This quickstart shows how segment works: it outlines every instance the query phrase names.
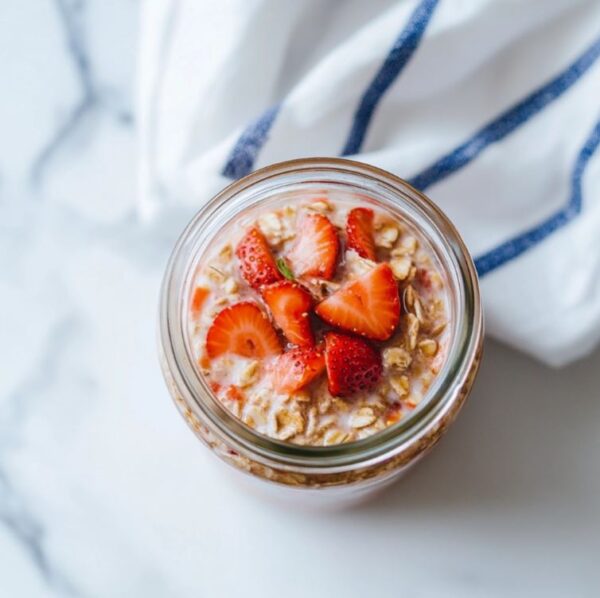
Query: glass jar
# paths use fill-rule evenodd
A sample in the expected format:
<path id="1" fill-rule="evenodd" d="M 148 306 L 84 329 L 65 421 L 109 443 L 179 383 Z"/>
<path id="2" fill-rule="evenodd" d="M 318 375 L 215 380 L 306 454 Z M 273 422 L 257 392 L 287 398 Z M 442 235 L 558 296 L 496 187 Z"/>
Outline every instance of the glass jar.
<path id="1" fill-rule="evenodd" d="M 241 471 L 280 487 L 294 489 L 296 494 L 339 498 L 340 494 L 354 497 L 369 493 L 396 478 L 435 445 L 458 413 L 471 389 L 480 362 L 483 331 L 482 315 L 477 276 L 472 260 L 459 234 L 445 215 L 424 195 L 396 176 L 367 164 L 332 158 L 309 158 L 271 165 L 231 184 L 201 208 L 179 238 L 166 269 L 161 296 L 159 345 L 161 366 L 170 392 L 179 410 L 199 439 L 224 461 Z M 190 351 L 186 323 L 193 276 L 198 259 L 227 225 L 236 219 L 256 215 L 286 199 L 329 191 L 343 193 L 383 208 L 418 230 L 434 250 L 448 289 L 450 340 L 445 363 L 423 400 L 410 416 L 365 439 L 332 446 L 301 446 L 267 437 L 247 427 L 217 400 L 197 367 Z"/>

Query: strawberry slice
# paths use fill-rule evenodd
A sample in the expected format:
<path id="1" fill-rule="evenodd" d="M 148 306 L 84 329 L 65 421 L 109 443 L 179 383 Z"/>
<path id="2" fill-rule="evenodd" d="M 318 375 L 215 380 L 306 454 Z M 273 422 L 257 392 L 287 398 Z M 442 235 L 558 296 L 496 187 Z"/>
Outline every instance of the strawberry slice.
<path id="1" fill-rule="evenodd" d="M 310 324 L 309 313 L 313 304 L 313 299 L 309 292 L 296 283 L 286 280 L 262 288 L 262 296 L 269 307 L 276 325 L 282 330 L 289 342 L 301 346 L 314 346 L 314 338 Z"/>
<path id="2" fill-rule="evenodd" d="M 317 277 L 328 280 L 333 277 L 337 262 L 339 246 L 336 229 L 327 217 L 319 213 L 308 213 L 299 222 L 296 241 L 288 256 L 289 262 L 296 277 L 308 276 Z"/>
<path id="3" fill-rule="evenodd" d="M 329 392 L 334 396 L 346 397 L 356 392 L 369 390 L 376 385 L 382 375 L 382 365 L 380 353 L 366 341 L 359 338 L 335 332 L 330 332 L 325 334 L 325 362 L 327 370 Z"/>
<path id="4" fill-rule="evenodd" d="M 227 353 L 232 353 L 251 358 L 260 358 L 281 354 L 281 348 L 277 335 L 265 313 L 253 302 L 241 302 L 225 308 L 216 316 L 207 334 L 206 351 L 209 358 L 214 358 Z"/>
<path id="5" fill-rule="evenodd" d="M 387 263 L 382 263 L 361 277 L 348 283 L 336 292 L 318 304 L 315 310 L 318 316 L 331 325 L 376 340 L 386 340 L 390 338 L 399 322 L 400 314 L 400 303 L 397 283 L 390 267 Z"/>
<path id="6" fill-rule="evenodd" d="M 278 357 L 273 367 L 272 378 L 273 387 L 277 392 L 286 393 L 294 392 L 306 385 L 318 376 L 325 369 L 325 359 L 322 351 L 315 348 L 295 348 L 285 353 Z"/>
<path id="7" fill-rule="evenodd" d="M 376 252 L 373 234 L 373 227 L 374 211 L 368 208 L 359 207 L 351 210 L 348 215 L 346 227 L 347 247 L 354 250 L 363 258 L 376 261 Z"/>
<path id="8" fill-rule="evenodd" d="M 190 308 L 193 316 L 198 317 L 211 291 L 205 287 L 199 286 L 194 289 L 191 301 L 191 305 Z"/>
<path id="9" fill-rule="evenodd" d="M 225 393 L 225 398 L 233 401 L 237 401 L 243 403 L 247 397 L 241 388 L 235 385 L 231 385 L 226 388 Z"/>
<path id="10" fill-rule="evenodd" d="M 258 228 L 252 227 L 244 236 L 238 244 L 236 248 L 236 256 L 238 256 L 240 272 L 245 281 L 253 288 L 258 289 L 264 285 L 272 283 L 283 278 L 276 265 L 267 242 L 265 238 Z"/>

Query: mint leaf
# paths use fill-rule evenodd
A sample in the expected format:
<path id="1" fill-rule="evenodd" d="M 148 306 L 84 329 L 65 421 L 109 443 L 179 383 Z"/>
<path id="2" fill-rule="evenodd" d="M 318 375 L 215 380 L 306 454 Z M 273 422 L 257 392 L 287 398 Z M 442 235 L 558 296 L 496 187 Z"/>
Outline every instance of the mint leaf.
<path id="1" fill-rule="evenodd" d="M 279 258 L 276 260 L 276 264 L 279 271 L 286 279 L 293 281 L 295 278 L 292 272 L 286 262 L 284 258 Z"/>

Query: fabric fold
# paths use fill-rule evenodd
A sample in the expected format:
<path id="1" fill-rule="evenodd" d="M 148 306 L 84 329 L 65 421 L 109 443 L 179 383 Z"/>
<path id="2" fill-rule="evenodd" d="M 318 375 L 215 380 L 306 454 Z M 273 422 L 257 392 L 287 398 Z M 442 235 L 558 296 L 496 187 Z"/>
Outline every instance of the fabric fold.
<path id="1" fill-rule="evenodd" d="M 139 60 L 140 172 L 139 213 L 151 219 L 176 206 L 196 208 L 231 181 L 272 162 L 301 157 L 345 155 L 390 170 L 426 192 L 454 220 L 476 260 L 481 277 L 488 333 L 552 365 L 563 365 L 591 351 L 600 338 L 600 160 L 597 149 L 600 132 L 600 4 L 592 0 L 531 0 L 526 3 L 487 0 L 459 3 L 448 0 L 428 0 L 327 3 L 310 0 L 289 4 L 275 0 L 233 1 L 199 4 L 193 0 L 158 0 L 143 7 Z"/>

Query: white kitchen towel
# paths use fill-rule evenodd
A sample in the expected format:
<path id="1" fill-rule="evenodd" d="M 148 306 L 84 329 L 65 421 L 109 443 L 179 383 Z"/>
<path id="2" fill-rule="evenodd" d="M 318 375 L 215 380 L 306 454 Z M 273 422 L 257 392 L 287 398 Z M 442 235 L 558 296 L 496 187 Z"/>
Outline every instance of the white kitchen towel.
<path id="1" fill-rule="evenodd" d="M 230 181 L 269 163 L 304 156 L 346 156 L 385 168 L 427 193 L 455 222 L 475 257 L 482 284 L 488 333 L 553 365 L 562 365 L 592 350 L 600 336 L 600 150 L 600 2 L 596 0 L 232 0 L 152 0 L 143 6 L 140 54 L 139 109 L 141 140 L 141 214 L 150 219 L 177 205 L 198 206 Z"/>

